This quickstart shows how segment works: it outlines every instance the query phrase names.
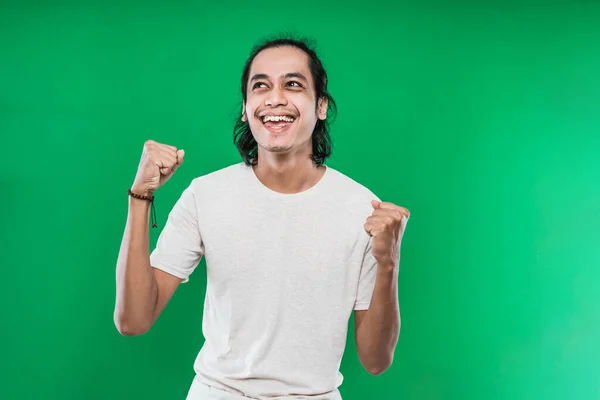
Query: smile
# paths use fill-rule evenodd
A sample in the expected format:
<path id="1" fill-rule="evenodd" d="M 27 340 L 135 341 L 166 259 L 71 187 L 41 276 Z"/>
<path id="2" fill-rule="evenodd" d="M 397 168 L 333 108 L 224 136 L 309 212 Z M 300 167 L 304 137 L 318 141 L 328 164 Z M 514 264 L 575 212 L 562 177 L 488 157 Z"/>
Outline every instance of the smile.
<path id="1" fill-rule="evenodd" d="M 265 115 L 261 119 L 266 129 L 271 133 L 275 135 L 280 135 L 287 131 L 296 119 L 296 118 L 290 115 Z"/>

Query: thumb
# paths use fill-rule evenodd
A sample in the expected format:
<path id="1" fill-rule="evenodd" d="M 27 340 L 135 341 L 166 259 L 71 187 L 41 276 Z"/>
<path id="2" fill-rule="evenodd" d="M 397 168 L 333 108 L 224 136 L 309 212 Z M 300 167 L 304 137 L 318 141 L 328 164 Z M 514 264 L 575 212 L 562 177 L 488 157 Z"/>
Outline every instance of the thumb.
<path id="1" fill-rule="evenodd" d="M 176 164 L 174 164 L 170 171 L 169 171 L 164 174 L 165 176 L 165 181 L 169 179 L 176 171 L 179 167 L 180 167 L 184 160 L 184 151 L 182 150 L 178 150 L 177 153 L 177 160 Z"/>
<path id="2" fill-rule="evenodd" d="M 381 203 L 382 202 L 380 202 L 376 200 L 372 200 L 371 203 L 373 208 L 376 209 L 378 208 Z"/>
<path id="3" fill-rule="evenodd" d="M 177 161 L 175 165 L 174 165 L 172 169 L 171 174 L 175 172 L 183 162 L 184 160 L 184 150 L 178 150 L 177 153 Z"/>

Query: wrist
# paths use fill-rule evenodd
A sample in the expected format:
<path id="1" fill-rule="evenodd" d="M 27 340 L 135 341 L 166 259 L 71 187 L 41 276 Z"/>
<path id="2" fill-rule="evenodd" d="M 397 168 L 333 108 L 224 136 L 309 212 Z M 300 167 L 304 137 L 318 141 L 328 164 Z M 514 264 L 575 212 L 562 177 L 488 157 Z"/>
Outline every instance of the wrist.
<path id="1" fill-rule="evenodd" d="M 140 196 L 152 197 L 154 192 L 153 190 L 148 190 L 150 189 L 139 187 L 141 186 L 137 186 L 133 185 L 130 190 L 134 194 Z"/>
<path id="2" fill-rule="evenodd" d="M 154 196 L 150 194 L 151 195 L 141 195 L 135 192 L 135 187 L 127 190 L 128 195 L 129 199 L 129 205 L 130 209 L 141 210 L 141 209 L 146 210 L 150 209 L 151 213 L 152 223 L 153 228 L 157 227 L 155 211 L 154 206 Z M 147 191 L 143 193 L 148 193 Z"/>

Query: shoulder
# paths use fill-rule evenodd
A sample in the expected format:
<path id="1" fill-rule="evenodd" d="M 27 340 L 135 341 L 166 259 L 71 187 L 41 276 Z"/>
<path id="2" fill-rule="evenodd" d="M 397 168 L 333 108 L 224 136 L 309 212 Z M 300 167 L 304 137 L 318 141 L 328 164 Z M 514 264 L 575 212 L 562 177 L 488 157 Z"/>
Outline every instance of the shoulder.
<path id="1" fill-rule="evenodd" d="M 337 194 L 345 196 L 349 200 L 363 202 L 366 200 L 376 200 L 380 201 L 379 197 L 368 187 L 364 183 L 360 182 L 354 178 L 339 170 L 328 166 L 328 173 L 330 176 L 330 181 L 331 187 L 335 192 Z"/>
<path id="2" fill-rule="evenodd" d="M 216 190 L 221 187 L 225 188 L 230 187 L 232 183 L 235 183 L 244 178 L 244 174 L 247 173 L 247 168 L 243 162 L 231 164 L 221 168 L 198 176 L 192 179 L 188 189 L 194 192 L 200 192 L 207 189 Z"/>
<path id="3" fill-rule="evenodd" d="M 373 209 L 371 203 L 372 200 L 382 201 L 367 185 L 350 176 L 336 169 L 328 167 L 329 169 L 330 194 L 339 208 L 339 211 L 348 216 L 353 215 L 362 220 L 372 214 Z"/>

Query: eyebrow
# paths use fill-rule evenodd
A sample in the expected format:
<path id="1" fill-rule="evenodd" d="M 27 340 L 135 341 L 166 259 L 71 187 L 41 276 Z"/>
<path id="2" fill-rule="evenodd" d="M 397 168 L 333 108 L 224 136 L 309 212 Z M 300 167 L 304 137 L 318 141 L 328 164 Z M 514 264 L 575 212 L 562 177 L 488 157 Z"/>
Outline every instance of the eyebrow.
<path id="1" fill-rule="evenodd" d="M 305 82 L 309 82 L 308 81 L 304 75 L 298 72 L 292 72 L 284 75 L 285 78 L 298 78 L 304 80 Z M 269 76 L 266 74 L 260 73 L 255 75 L 251 78 L 251 82 L 256 80 L 263 79 L 269 80 Z"/>

